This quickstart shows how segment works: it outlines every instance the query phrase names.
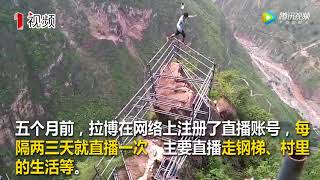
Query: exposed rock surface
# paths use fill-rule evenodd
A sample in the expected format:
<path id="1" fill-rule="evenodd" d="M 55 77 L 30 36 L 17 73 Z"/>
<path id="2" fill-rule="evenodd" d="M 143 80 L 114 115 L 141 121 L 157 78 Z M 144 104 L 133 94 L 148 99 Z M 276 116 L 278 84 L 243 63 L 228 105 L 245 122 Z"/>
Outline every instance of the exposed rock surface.
<path id="1" fill-rule="evenodd" d="M 178 113 L 184 115 L 184 114 L 188 115 L 186 111 L 179 109 L 179 107 L 192 108 L 192 104 L 196 94 L 195 90 L 192 87 L 188 82 L 181 79 L 186 77 L 183 71 L 181 64 L 176 62 L 172 62 L 164 69 L 158 82 L 156 90 L 156 99 L 160 101 L 169 103 L 175 105 L 173 106 L 162 105 L 158 104 L 154 106 L 157 108 L 169 112 L 173 112 Z"/>
<path id="2" fill-rule="evenodd" d="M 143 31 L 148 27 L 152 10 L 150 9 L 135 9 L 131 7 L 125 9 L 120 7 L 121 6 L 116 4 L 112 3 L 105 7 L 98 7 L 93 4 L 91 8 L 89 9 L 81 5 L 81 7 L 86 15 L 88 19 L 89 23 L 89 27 L 91 35 L 98 39 L 105 39 L 113 41 L 116 44 L 120 42 L 124 42 L 125 38 L 129 38 L 133 40 L 142 40 L 143 35 Z"/>
<path id="3" fill-rule="evenodd" d="M 58 8 L 56 11 L 59 17 L 58 20 L 58 24 L 66 36 L 72 46 L 79 47 L 76 41 L 77 38 L 75 32 L 79 31 L 82 28 L 86 28 L 82 31 L 88 31 L 94 38 L 83 41 L 80 47 L 89 48 L 96 42 L 96 39 L 102 40 L 103 39 L 112 41 L 116 45 L 120 43 L 125 43 L 130 52 L 134 56 L 136 56 L 136 50 L 131 43 L 135 40 L 141 41 L 143 37 L 143 33 L 149 26 L 152 13 L 152 9 L 142 9 L 131 7 L 123 7 L 118 4 L 113 2 L 100 4 L 93 2 L 89 3 L 79 0 L 72 3 L 78 16 L 71 16 L 66 12 Z M 78 17 L 84 15 L 87 21 L 88 22 L 82 22 Z"/>
<path id="4" fill-rule="evenodd" d="M 9 145 L 10 146 L 14 146 L 15 142 L 15 131 L 16 121 L 30 121 L 30 123 L 32 123 L 36 120 L 41 120 L 45 115 L 45 111 L 42 105 L 38 103 L 34 103 L 31 99 L 29 92 L 27 88 L 24 88 L 20 93 L 12 104 L 10 109 L 6 112 L 3 112 L 3 114 L 0 114 L 0 147 L 1 145 L 5 146 Z"/>
<path id="5" fill-rule="evenodd" d="M 237 113 L 236 109 L 232 103 L 225 97 L 222 97 L 218 99 L 215 104 L 216 109 L 220 116 L 223 120 L 233 120 L 237 119 Z"/>
<path id="6" fill-rule="evenodd" d="M 145 141 L 149 142 L 148 143 L 146 150 L 148 153 L 148 155 L 131 156 L 125 159 L 125 162 L 128 170 L 131 174 L 133 178 L 133 179 L 142 180 L 152 179 L 154 172 L 157 168 L 163 157 L 163 144 L 161 140 L 155 139 L 150 139 Z M 124 180 L 128 179 L 127 174 L 125 167 L 124 167 L 118 171 L 118 175 L 120 180 Z"/>
<path id="7" fill-rule="evenodd" d="M 28 91 L 28 89 L 23 89 L 21 93 L 19 94 L 14 102 L 11 106 L 11 110 L 13 115 L 13 119 L 16 120 L 35 120 L 35 118 L 43 116 L 45 113 L 44 109 L 41 104 L 37 104 L 33 103 L 31 99 L 30 100 L 30 95 Z"/>
<path id="8" fill-rule="evenodd" d="M 320 48 L 319 17 L 319 0 L 315 0 L 309 1 L 305 0 L 297 1 L 293 4 L 290 0 L 274 1 L 246 0 L 242 1 L 230 0 L 217 0 L 215 2 L 223 11 L 232 28 L 235 37 L 238 41 L 248 52 L 251 57 L 253 65 L 262 73 L 266 81 L 283 101 L 290 106 L 298 111 L 302 117 L 311 121 L 315 126 L 319 126 L 320 102 L 319 94 L 320 86 L 320 61 L 319 46 Z M 301 24 L 292 21 L 282 22 L 279 20 L 270 26 L 267 26 L 257 19 L 268 7 L 273 7 L 273 11 L 280 15 L 280 12 L 298 12 L 305 13 L 305 18 Z M 245 18 L 245 22 L 241 21 Z"/>
<path id="9" fill-rule="evenodd" d="M 191 115 L 184 110 L 179 109 L 179 107 L 192 108 L 192 103 L 197 93 L 189 83 L 181 79 L 186 77 L 180 64 L 176 62 L 172 62 L 165 68 L 163 70 L 155 89 L 157 100 L 164 102 L 173 104 L 175 106 L 170 106 L 159 104 L 154 104 L 154 107 L 163 111 L 172 112 L 184 115 Z M 149 154 L 148 155 L 132 156 L 125 159 L 127 169 L 131 174 L 133 179 L 143 180 L 152 179 L 158 168 L 163 157 L 163 141 L 156 139 L 148 139 L 149 144 L 147 150 Z M 215 104 L 211 101 L 211 118 L 217 121 L 225 120 L 236 119 L 237 115 L 235 107 L 226 98 L 222 97 Z M 194 157 L 190 156 L 186 161 L 184 165 L 176 178 L 189 179 L 194 179 L 195 173 L 196 172 L 190 171 L 192 168 L 196 167 L 200 168 L 207 163 L 207 158 L 203 157 Z M 125 167 L 123 167 L 117 172 L 120 179 L 123 180 L 128 179 Z M 208 134 L 211 133 L 212 125 L 208 125 Z M 222 131 L 217 128 L 217 138 Z M 209 138 L 213 138 L 208 135 L 203 139 Z M 159 120 L 166 120 L 160 116 Z"/>
<path id="10" fill-rule="evenodd" d="M 14 146 L 15 142 L 14 133 L 14 129 L 12 125 L 12 122 L 10 122 L 9 115 L 4 115 L 0 116 L 0 147 L 3 146 L 5 146 L 4 147 L 9 145 L 10 146 Z"/>

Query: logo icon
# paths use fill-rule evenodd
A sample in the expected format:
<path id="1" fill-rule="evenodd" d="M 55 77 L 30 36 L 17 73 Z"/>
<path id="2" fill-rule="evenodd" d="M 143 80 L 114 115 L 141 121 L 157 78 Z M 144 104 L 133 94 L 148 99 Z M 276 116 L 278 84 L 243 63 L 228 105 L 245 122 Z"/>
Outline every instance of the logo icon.
<path id="1" fill-rule="evenodd" d="M 27 21 L 27 26 L 28 24 L 29 29 L 45 29 L 43 28 L 54 29 L 56 26 L 56 15 L 54 14 L 36 14 L 30 11 L 29 11 L 26 17 Z M 14 15 L 14 19 L 16 22 L 17 30 L 23 30 L 24 28 L 24 14 L 20 12 L 16 12 Z"/>
<path id="2" fill-rule="evenodd" d="M 16 20 L 17 24 L 16 23 L 17 29 L 18 30 L 23 30 L 24 28 L 24 14 L 23 14 L 19 12 L 18 12 L 14 14 L 14 20 Z M 0 179 L 1 180 L 1 177 Z"/>
<path id="3" fill-rule="evenodd" d="M 275 22 L 276 18 L 276 15 L 271 11 L 267 11 L 269 12 L 265 12 L 263 13 L 261 18 L 263 23 L 266 23 L 264 24 L 268 25 L 272 23 Z"/>

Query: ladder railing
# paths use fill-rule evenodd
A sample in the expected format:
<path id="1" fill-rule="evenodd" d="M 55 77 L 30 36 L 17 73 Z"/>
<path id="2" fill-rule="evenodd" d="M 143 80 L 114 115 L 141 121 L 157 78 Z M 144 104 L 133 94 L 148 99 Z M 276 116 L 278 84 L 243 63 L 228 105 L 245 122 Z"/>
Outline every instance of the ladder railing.
<path id="1" fill-rule="evenodd" d="M 115 120 L 122 121 L 149 120 L 146 116 L 148 112 L 152 111 L 154 112 L 183 120 L 191 120 L 189 121 L 199 120 L 198 114 L 211 119 L 210 108 L 208 101 L 207 95 L 211 88 L 215 65 L 213 61 L 176 39 L 175 40 L 166 42 L 152 58 L 147 65 L 147 76 L 146 81 L 142 86 L 118 114 L 115 118 Z M 192 107 L 182 106 L 180 107 L 175 105 L 173 100 L 168 100 L 156 92 L 156 88 L 165 88 L 157 84 L 161 78 L 173 79 L 189 83 L 196 93 Z M 182 156 L 173 156 L 169 158 L 164 158 L 161 163 L 154 177 L 157 179 L 167 179 L 176 176 L 179 170 L 188 156 L 184 155 Z M 169 67 L 171 62 L 181 62 L 183 71 L 186 77 L 176 77 L 163 74 L 164 70 Z M 95 166 L 96 167 L 98 176 L 102 177 L 114 159 L 114 157 L 110 158 L 106 166 L 103 166 L 104 157 L 102 157 Z M 190 112 L 190 115 L 184 115 L 172 112 L 168 112 L 163 110 L 154 108 L 154 105 L 158 105 L 173 106 L 184 111 Z M 127 137 L 123 138 L 117 135 L 116 139 L 123 145 L 130 143 L 135 137 Z M 132 180 L 132 176 L 127 166 L 122 152 L 121 151 L 122 160 L 129 179 Z M 114 179 L 119 178 L 114 167 L 108 174 L 107 179 L 113 177 Z M 170 137 L 155 137 L 164 140 L 170 140 Z M 183 137 L 180 139 L 189 140 L 195 139 L 192 137 Z M 156 99 L 160 96 L 162 100 Z M 200 109 L 205 106 L 205 109 Z M 103 168 L 98 168 L 100 165 Z"/>

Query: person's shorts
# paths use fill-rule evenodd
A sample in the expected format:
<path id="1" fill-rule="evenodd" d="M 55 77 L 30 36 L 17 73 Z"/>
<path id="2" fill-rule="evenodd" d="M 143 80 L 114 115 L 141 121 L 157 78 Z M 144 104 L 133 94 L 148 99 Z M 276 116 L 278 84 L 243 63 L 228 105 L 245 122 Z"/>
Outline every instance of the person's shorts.
<path id="1" fill-rule="evenodd" d="M 177 29 L 175 35 L 179 35 L 180 33 L 185 39 L 186 36 L 184 31 L 181 31 L 181 32 L 178 30 Z"/>

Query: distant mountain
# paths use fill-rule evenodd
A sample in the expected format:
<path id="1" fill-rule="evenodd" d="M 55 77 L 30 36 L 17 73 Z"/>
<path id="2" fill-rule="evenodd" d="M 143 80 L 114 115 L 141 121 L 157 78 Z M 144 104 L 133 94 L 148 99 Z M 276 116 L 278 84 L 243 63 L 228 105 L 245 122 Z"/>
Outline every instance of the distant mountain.
<path id="1" fill-rule="evenodd" d="M 284 105 L 279 98 L 264 85 L 251 62 L 250 58 L 244 49 L 240 47 L 233 35 L 231 30 L 219 8 L 212 1 L 202 0 L 185 0 L 185 9 L 181 11 L 180 6 L 181 1 L 167 0 L 96 0 L 92 1 L 78 0 L 50 0 L 46 1 L 36 0 L 23 1 L 11 0 L 0 0 L 0 120 L 0 142 L 1 154 L 9 158 L 0 159 L 0 164 L 13 165 L 9 157 L 13 156 L 11 149 L 14 145 L 14 129 L 16 120 L 44 121 L 52 119 L 75 121 L 76 130 L 87 128 L 87 124 L 90 119 L 111 119 L 114 114 L 121 109 L 143 82 L 146 62 L 153 56 L 166 40 L 166 36 L 174 32 L 177 20 L 184 11 L 198 15 L 198 17 L 188 20 L 186 30 L 187 37 L 186 42 L 192 47 L 214 59 L 218 66 L 219 70 L 234 68 L 239 70 L 245 77 L 255 93 L 265 94 L 256 98 L 257 103 L 270 110 L 278 120 L 293 120 L 297 117 L 293 110 Z M 41 14 L 52 13 L 57 14 L 57 28 L 53 30 L 46 29 L 40 30 L 34 30 L 26 28 L 22 31 L 17 31 L 13 16 L 16 11 L 22 12 L 26 15 L 30 11 Z M 314 90 L 310 88 L 310 97 L 315 96 Z M 237 32 L 243 31 L 248 27 L 238 28 Z M 296 69 L 292 65 L 290 69 Z"/>
<path id="2" fill-rule="evenodd" d="M 319 10 L 320 6 L 320 0 L 310 0 L 293 1 L 289 0 L 273 1 L 251 0 L 219 0 L 215 3 L 221 8 L 232 27 L 234 33 L 250 53 L 254 56 L 261 56 L 257 66 L 265 72 L 263 72 L 267 77 L 268 83 L 282 98 L 286 102 L 291 106 L 299 110 L 303 116 L 319 125 L 320 107 L 320 48 L 320 14 Z M 272 11 L 278 16 L 278 20 L 268 26 L 262 23 L 260 19 L 262 12 Z M 296 21 L 294 23 L 290 22 L 282 21 L 281 13 L 290 16 L 290 13 L 301 13 L 303 18 L 309 18 L 308 20 Z"/>

